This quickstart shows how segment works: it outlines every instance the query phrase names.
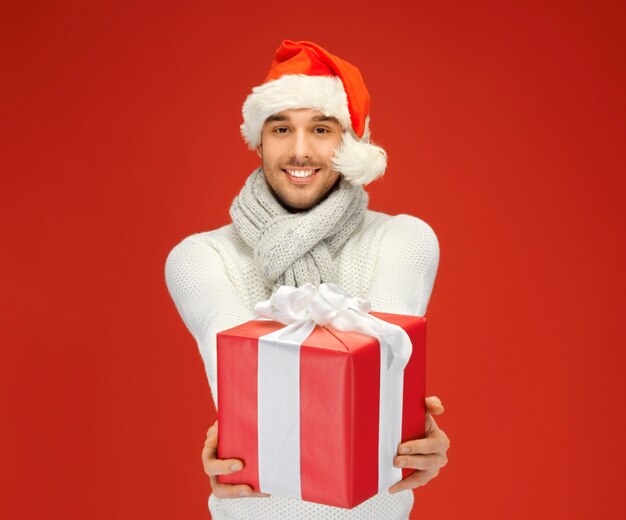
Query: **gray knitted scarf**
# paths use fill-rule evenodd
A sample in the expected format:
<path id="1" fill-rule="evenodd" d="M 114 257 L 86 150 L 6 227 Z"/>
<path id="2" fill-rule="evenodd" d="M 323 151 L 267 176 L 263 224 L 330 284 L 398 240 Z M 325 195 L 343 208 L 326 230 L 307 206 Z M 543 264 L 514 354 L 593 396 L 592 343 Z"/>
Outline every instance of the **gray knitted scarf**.
<path id="1" fill-rule="evenodd" d="M 243 240 L 252 248 L 267 286 L 275 290 L 282 285 L 298 287 L 307 282 L 317 285 L 324 282 L 335 282 L 335 267 L 333 259 L 338 251 L 352 235 L 363 220 L 369 197 L 362 186 L 354 186 L 342 177 L 333 191 L 322 201 L 307 211 L 291 213 L 280 204 L 267 185 L 262 168 L 258 167 L 248 178 L 243 188 L 231 205 L 230 214 L 234 226 Z"/>

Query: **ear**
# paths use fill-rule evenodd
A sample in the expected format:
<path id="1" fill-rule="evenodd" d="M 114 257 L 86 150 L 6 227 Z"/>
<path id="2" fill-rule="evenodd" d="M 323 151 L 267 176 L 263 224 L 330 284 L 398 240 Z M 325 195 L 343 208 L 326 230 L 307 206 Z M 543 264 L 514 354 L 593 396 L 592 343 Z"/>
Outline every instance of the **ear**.
<path id="1" fill-rule="evenodd" d="M 262 144 L 259 144 L 255 149 L 257 154 L 261 159 L 262 157 Z"/>

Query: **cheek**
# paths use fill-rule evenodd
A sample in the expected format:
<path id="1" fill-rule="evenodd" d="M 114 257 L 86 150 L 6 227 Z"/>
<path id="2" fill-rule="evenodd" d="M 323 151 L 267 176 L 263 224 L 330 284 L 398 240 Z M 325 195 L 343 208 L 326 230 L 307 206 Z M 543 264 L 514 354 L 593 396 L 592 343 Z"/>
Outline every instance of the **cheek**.
<path id="1" fill-rule="evenodd" d="M 264 150 L 262 157 L 261 157 L 264 164 L 268 166 L 274 166 L 277 160 L 277 155 L 274 149 L 271 150 Z"/>
<path id="2" fill-rule="evenodd" d="M 330 160 L 334 156 L 339 145 L 339 143 L 333 142 L 324 143 L 323 147 L 320 147 L 319 152 L 320 157 L 324 157 L 326 160 Z"/>
<path id="3" fill-rule="evenodd" d="M 341 137 L 339 137 L 339 139 L 333 141 L 330 146 L 331 150 L 331 152 L 330 153 L 334 155 L 336 152 L 341 146 L 342 142 L 343 142 Z"/>

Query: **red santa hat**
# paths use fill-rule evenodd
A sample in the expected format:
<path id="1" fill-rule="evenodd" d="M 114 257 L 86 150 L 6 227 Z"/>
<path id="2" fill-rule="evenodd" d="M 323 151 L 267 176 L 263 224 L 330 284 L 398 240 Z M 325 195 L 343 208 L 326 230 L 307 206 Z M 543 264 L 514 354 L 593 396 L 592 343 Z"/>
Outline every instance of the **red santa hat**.
<path id="1" fill-rule="evenodd" d="M 276 51 L 270 70 L 263 83 L 253 88 L 251 93 L 244 102 L 242 112 L 244 121 L 241 127 L 242 136 L 251 150 L 256 149 L 261 140 L 261 133 L 265 120 L 270 116 L 287 109 L 312 108 L 338 120 L 343 129 L 342 142 L 333 159 L 333 167 L 354 185 L 366 184 L 383 175 L 387 162 L 386 152 L 380 147 L 370 143 L 369 128 L 370 97 L 359 69 L 353 65 L 335 56 L 312 42 L 284 40 Z"/>

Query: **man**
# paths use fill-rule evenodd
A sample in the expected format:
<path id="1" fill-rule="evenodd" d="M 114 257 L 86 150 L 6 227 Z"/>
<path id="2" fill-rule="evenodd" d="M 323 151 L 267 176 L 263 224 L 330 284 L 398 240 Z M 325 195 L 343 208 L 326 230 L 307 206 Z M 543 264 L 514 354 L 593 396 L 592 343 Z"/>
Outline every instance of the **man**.
<path id="1" fill-rule="evenodd" d="M 375 311 L 424 316 L 432 289 L 439 260 L 438 241 L 432 229 L 420 219 L 406 215 L 390 216 L 367 209 L 368 197 L 362 186 L 383 174 L 387 163 L 385 151 L 369 142 L 369 95 L 358 69 L 315 44 L 285 40 L 278 49 L 265 83 L 253 89 L 243 106 L 242 134 L 249 147 L 257 152 L 263 163 L 248 178 L 230 208 L 232 223 L 217 230 L 188 236 L 171 251 L 166 262 L 166 282 L 183 320 L 198 343 L 215 402 L 217 398 L 216 361 L 216 333 L 254 318 L 254 304 L 267 299 L 281 285 L 299 286 L 305 283 L 334 282 L 353 295 L 368 299 Z M 444 411 L 438 397 L 427 398 L 427 438 L 401 443 L 394 464 L 419 470 L 398 484 L 350 510 L 251 492 L 250 486 L 219 484 L 215 475 L 240 471 L 244 462 L 235 459 L 217 460 L 217 422 L 209 429 L 202 458 L 213 489 L 208 505 L 214 518 L 234 519 L 325 518 L 405 520 L 414 502 L 411 489 L 430 481 L 447 462 L 448 438 L 431 417 Z"/>

